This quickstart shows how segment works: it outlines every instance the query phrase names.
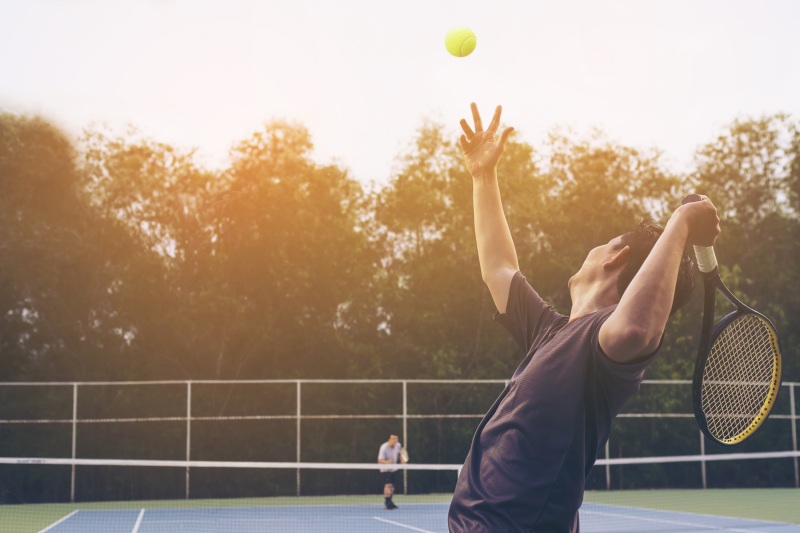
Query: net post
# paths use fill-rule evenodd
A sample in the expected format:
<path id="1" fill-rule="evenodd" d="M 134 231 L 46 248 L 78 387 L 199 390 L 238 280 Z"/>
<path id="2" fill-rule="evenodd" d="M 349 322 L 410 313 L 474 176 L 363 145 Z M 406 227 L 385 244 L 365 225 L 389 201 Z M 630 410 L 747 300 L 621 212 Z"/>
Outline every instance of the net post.
<path id="1" fill-rule="evenodd" d="M 705 456 L 705 438 L 701 430 L 699 433 L 700 440 L 701 458 L 701 465 L 702 485 L 703 489 L 707 489 L 707 476 Z"/>
<path id="2" fill-rule="evenodd" d="M 606 490 L 610 491 L 611 487 L 611 481 L 610 464 L 607 462 L 605 466 L 606 486 Z M 607 461 L 610 457 L 609 439 L 607 439 L 605 445 L 605 457 Z"/>
<path id="3" fill-rule="evenodd" d="M 795 390 L 795 383 L 791 383 L 789 386 L 790 392 L 790 408 L 792 431 L 792 437 L 793 451 L 798 452 L 797 417 Z M 796 454 L 793 459 L 795 487 L 800 489 L 800 472 L 798 468 L 798 457 Z"/>
<path id="4" fill-rule="evenodd" d="M 301 463 L 301 381 L 297 379 L 296 384 L 296 462 Z M 301 496 L 301 470 L 298 466 L 296 470 L 296 495 Z"/>
<path id="5" fill-rule="evenodd" d="M 187 394 L 186 417 L 186 459 L 187 463 L 185 475 L 185 499 L 190 499 L 190 470 L 189 463 L 191 456 L 191 407 L 192 399 L 191 401 L 192 382 L 187 380 Z"/>
<path id="6" fill-rule="evenodd" d="M 402 399 L 403 403 L 402 408 L 403 424 L 402 422 L 403 438 L 403 445 L 408 448 L 407 431 L 407 417 L 408 413 L 407 408 L 407 380 L 402 380 Z M 408 470 L 403 468 L 403 489 L 404 495 L 408 495 Z"/>
<path id="7" fill-rule="evenodd" d="M 76 458 L 76 444 L 77 422 L 77 411 L 78 389 L 78 383 L 73 383 L 73 398 L 72 421 L 72 431 L 71 456 L 74 461 Z M 71 475 L 70 498 L 71 503 L 75 503 L 75 487 L 76 467 L 74 463 L 71 466 Z"/>

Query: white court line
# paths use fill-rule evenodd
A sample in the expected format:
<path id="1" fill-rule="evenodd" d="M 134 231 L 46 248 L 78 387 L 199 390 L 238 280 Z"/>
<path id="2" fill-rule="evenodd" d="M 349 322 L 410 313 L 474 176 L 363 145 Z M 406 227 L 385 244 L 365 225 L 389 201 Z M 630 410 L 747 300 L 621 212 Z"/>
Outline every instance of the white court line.
<path id="1" fill-rule="evenodd" d="M 671 520 L 651 518 L 647 518 L 636 516 L 632 516 L 629 514 L 621 514 L 586 510 L 588 511 L 581 511 L 581 514 L 593 514 L 633 520 L 637 520 L 683 526 L 721 531 L 727 531 L 741 533 L 767 533 L 767 532 L 750 529 L 739 529 L 727 528 L 723 526 L 708 525 Z"/>
<path id="2" fill-rule="evenodd" d="M 140 512 L 135 523 L 133 528 L 132 533 L 137 533 L 141 524 L 145 511 L 144 507 Z"/>
<path id="3" fill-rule="evenodd" d="M 394 525 L 411 530 L 423 533 L 435 533 L 428 530 L 418 528 L 397 522 L 396 522 L 378 517 L 373 516 L 372 518 L 379 521 Z"/>
<path id="4" fill-rule="evenodd" d="M 51 529 L 73 516 L 79 511 L 77 509 L 69 514 L 63 517 L 59 520 L 44 529 L 43 529 L 38 533 L 43 533 Z"/>

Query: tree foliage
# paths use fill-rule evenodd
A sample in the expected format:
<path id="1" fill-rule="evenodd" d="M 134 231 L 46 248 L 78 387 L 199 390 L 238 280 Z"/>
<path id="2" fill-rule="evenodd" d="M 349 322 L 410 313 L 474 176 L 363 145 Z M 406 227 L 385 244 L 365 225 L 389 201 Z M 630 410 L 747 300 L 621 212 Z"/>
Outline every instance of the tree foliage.
<path id="1" fill-rule="evenodd" d="M 316 163 L 310 133 L 301 125 L 275 121 L 233 147 L 229 167 L 215 172 L 198 165 L 195 154 L 152 140 L 133 130 L 121 135 L 99 129 L 89 130 L 76 146 L 44 119 L 3 115 L 0 123 L 0 206 L 2 261 L 0 284 L 3 309 L 1 368 L 6 379 L 346 377 L 503 377 L 511 372 L 521 357 L 500 327 L 492 323 L 493 304 L 480 278 L 472 218 L 472 186 L 453 135 L 442 125 L 426 121 L 397 160 L 396 170 L 385 188 L 369 193 L 341 167 Z M 622 233 L 646 217 L 665 222 L 681 195 L 696 190 L 710 196 L 721 212 L 723 232 L 717 246 L 726 281 L 746 300 L 776 320 L 787 356 L 787 377 L 796 376 L 798 290 L 798 183 L 800 179 L 800 136 L 796 122 L 781 114 L 734 121 L 697 151 L 695 170 L 679 176 L 666 169 L 658 152 L 645 152 L 607 140 L 600 132 L 581 138 L 568 131 L 554 130 L 539 149 L 511 138 L 498 171 L 503 201 L 523 272 L 542 295 L 564 313 L 570 308 L 566 282 L 592 247 Z M 699 297 L 671 321 L 669 338 L 651 372 L 664 377 L 689 377 L 693 360 Z"/>

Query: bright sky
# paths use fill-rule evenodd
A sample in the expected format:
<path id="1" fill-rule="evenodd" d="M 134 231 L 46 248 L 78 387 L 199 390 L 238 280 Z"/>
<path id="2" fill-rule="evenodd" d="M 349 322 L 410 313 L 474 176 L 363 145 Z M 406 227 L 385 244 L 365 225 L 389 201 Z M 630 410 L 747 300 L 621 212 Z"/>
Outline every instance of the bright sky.
<path id="1" fill-rule="evenodd" d="M 258 1 L 152 0 L 0 0 L 0 110 L 41 114 L 75 135 L 92 123 L 105 123 L 120 131 L 131 123 L 154 139 L 185 148 L 197 147 L 209 165 L 222 165 L 232 143 L 248 137 L 272 118 L 302 122 L 311 131 L 318 161 L 341 163 L 363 182 L 386 182 L 398 153 L 409 144 L 426 117 L 445 123 L 457 135 L 459 118 L 469 116 L 469 101 L 476 101 L 488 119 L 496 103 L 504 105 L 504 122 L 515 127 L 520 138 L 537 146 L 555 126 L 570 126 L 581 134 L 600 127 L 613 140 L 641 148 L 660 147 L 678 169 L 690 162 L 693 151 L 736 117 L 784 111 L 800 119 L 800 1 L 631 0 L 627 1 L 569 0 L 532 1 L 484 0 L 262 0 Z M 452 26 L 469 25 L 477 35 L 477 50 L 468 58 L 452 58 L 444 48 L 444 35 Z"/>

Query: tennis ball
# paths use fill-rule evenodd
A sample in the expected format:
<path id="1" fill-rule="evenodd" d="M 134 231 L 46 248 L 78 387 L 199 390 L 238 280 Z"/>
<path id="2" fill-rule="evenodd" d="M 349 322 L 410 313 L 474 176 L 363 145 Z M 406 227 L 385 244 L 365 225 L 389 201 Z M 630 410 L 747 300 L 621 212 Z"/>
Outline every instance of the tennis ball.
<path id="1" fill-rule="evenodd" d="M 464 27 L 455 27 L 448 32 L 446 36 L 445 43 L 448 52 L 454 56 L 459 57 L 465 57 L 472 53 L 476 46 L 476 37 L 474 33 L 471 29 Z"/>

